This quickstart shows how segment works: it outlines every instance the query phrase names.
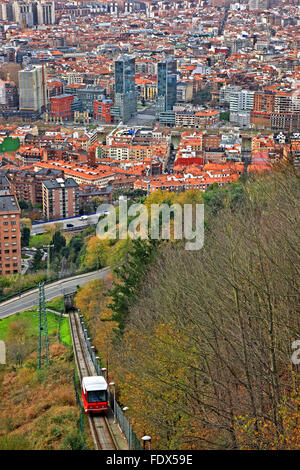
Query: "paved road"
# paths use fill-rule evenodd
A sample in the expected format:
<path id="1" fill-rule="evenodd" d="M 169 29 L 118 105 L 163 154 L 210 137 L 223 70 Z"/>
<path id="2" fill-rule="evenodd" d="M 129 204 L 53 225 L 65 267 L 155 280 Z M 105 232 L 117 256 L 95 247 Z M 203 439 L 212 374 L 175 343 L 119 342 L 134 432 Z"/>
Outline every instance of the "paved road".
<path id="1" fill-rule="evenodd" d="M 47 301 L 62 295 L 66 292 L 70 291 L 78 285 L 80 286 L 94 279 L 102 278 L 102 279 L 106 277 L 110 269 L 108 266 L 107 268 L 71 278 L 64 279 L 45 286 L 45 296 Z M 23 294 L 19 298 L 18 296 L 4 302 L 0 303 L 0 318 L 4 318 L 11 315 L 24 310 L 29 309 L 38 305 L 38 288 Z"/>
<path id="2" fill-rule="evenodd" d="M 89 225 L 93 225 L 97 224 L 99 218 L 99 214 L 95 213 L 97 214 L 88 215 L 86 220 L 80 220 L 80 217 L 64 219 L 62 220 L 52 221 L 39 224 L 35 224 L 33 226 L 32 224 L 31 235 L 35 235 L 44 233 L 46 225 L 53 225 L 54 223 L 58 223 L 63 225 L 63 230 L 67 230 L 74 227 L 85 227 Z M 67 227 L 67 224 L 72 224 L 73 227 Z"/>
<path id="3" fill-rule="evenodd" d="M 172 174 L 174 171 L 174 166 L 176 155 L 176 150 L 173 150 L 171 153 L 170 157 L 166 166 L 166 172 L 170 174 Z"/>
<path id="4" fill-rule="evenodd" d="M 152 105 L 148 108 L 144 108 L 146 109 L 140 110 L 138 108 L 138 114 L 130 119 L 127 123 L 127 126 L 147 126 L 151 123 L 155 121 L 155 105 Z"/>

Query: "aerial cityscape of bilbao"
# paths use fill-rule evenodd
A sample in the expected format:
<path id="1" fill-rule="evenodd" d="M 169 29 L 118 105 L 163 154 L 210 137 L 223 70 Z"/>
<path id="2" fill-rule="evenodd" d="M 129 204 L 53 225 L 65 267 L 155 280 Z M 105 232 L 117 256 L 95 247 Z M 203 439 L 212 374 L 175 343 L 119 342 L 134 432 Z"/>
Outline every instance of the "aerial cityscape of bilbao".
<path id="1" fill-rule="evenodd" d="M 0 0 L 0 451 L 98 450 L 100 464 L 136 467 L 163 465 L 195 465 L 201 451 L 228 451 L 230 457 L 249 455 L 238 451 L 294 451 L 300 449 L 300 298 L 299 293 L 300 247 L 300 0 Z"/>

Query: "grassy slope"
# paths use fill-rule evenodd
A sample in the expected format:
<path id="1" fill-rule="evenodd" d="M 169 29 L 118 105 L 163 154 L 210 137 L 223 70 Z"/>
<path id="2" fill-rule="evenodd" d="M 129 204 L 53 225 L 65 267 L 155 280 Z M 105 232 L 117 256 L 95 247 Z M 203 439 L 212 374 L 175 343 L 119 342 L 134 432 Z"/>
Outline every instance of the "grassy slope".
<path id="1" fill-rule="evenodd" d="M 30 336 L 37 336 L 38 332 L 38 312 L 34 310 L 27 310 L 29 311 L 22 312 L 0 320 L 0 340 L 5 340 L 7 332 L 8 325 L 16 320 L 25 319 L 30 320 Z M 61 337 L 63 341 L 70 345 L 71 345 L 71 340 L 69 326 L 67 317 L 63 317 L 61 325 Z M 54 330 L 58 331 L 59 323 L 59 316 L 51 312 L 48 312 L 47 316 L 48 330 L 49 334 Z"/>
<path id="2" fill-rule="evenodd" d="M 64 301 L 63 296 L 61 296 L 56 298 L 55 298 L 50 301 L 49 300 L 46 304 L 47 308 L 52 309 L 58 312 L 64 312 Z"/>
<path id="3" fill-rule="evenodd" d="M 73 381 L 73 363 L 72 356 L 66 348 L 59 343 L 50 345 L 50 355 L 53 362 L 45 369 L 35 370 L 36 354 L 30 355 L 25 363 L 20 367 L 8 367 L 0 372 L 0 391 L 1 395 L 0 416 L 0 449 L 80 449 L 82 444 L 77 424 L 79 416 L 79 410 L 76 403 Z"/>
<path id="4" fill-rule="evenodd" d="M 50 347 L 50 366 L 36 371 L 36 354 L 35 350 L 26 357 L 21 366 L 14 364 L 0 365 L 0 450 L 16 450 L 27 449 L 56 450 L 63 449 L 76 450 L 82 448 L 82 441 L 78 426 L 79 410 L 76 401 L 73 381 L 74 365 L 73 356 L 70 349 L 57 342 L 57 334 L 50 333 L 58 330 L 58 316 L 48 311 L 48 323 Z M 9 324 L 18 320 L 26 320 L 29 335 L 34 345 L 38 338 L 38 319 L 37 312 L 30 310 L 7 318 L 0 321 L 0 339 L 6 339 Z M 67 343 L 71 344 L 68 318 L 63 318 L 61 328 L 62 339 Z M 87 434 L 87 449 L 93 449 L 92 442 Z"/>

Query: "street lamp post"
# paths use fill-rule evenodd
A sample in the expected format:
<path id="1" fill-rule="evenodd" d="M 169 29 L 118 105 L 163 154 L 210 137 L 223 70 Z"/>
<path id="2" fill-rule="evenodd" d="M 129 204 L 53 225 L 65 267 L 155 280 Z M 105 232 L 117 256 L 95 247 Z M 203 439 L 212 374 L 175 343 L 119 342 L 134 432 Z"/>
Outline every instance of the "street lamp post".
<path id="1" fill-rule="evenodd" d="M 47 244 L 49 245 L 44 245 L 43 248 L 47 248 L 47 280 L 49 280 L 50 276 L 50 248 L 54 247 L 54 245 L 52 244 Z"/>
<path id="2" fill-rule="evenodd" d="M 116 401 L 115 384 L 114 382 L 110 382 L 109 385 L 113 387 L 114 394 L 114 398 L 113 403 L 114 403 L 113 407 L 114 413 L 114 424 L 116 424 Z"/>
<path id="3" fill-rule="evenodd" d="M 20 269 L 18 273 L 18 288 L 19 298 L 21 295 L 21 271 L 22 267 L 20 267 Z"/>
<path id="4" fill-rule="evenodd" d="M 151 436 L 146 435 L 141 438 L 143 441 L 143 445 L 145 451 L 145 446 L 147 441 L 149 441 L 149 450 L 151 450 Z"/>
<path id="5" fill-rule="evenodd" d="M 131 441 L 130 437 L 131 435 L 130 428 L 130 424 L 129 417 L 127 418 L 128 422 L 128 447 L 130 451 L 131 446 L 131 442 L 129 441 Z M 129 408 L 129 407 L 125 406 L 123 409 L 124 413 L 125 412 L 130 409 Z"/>
<path id="6" fill-rule="evenodd" d="M 106 376 L 106 381 L 108 377 L 107 376 L 107 368 L 103 367 L 102 369 L 101 367 L 101 370 L 104 376 L 104 371 L 106 374 L 105 373 Z"/>
<path id="7" fill-rule="evenodd" d="M 95 366 L 95 346 L 91 345 L 91 352 L 92 360 Z"/>

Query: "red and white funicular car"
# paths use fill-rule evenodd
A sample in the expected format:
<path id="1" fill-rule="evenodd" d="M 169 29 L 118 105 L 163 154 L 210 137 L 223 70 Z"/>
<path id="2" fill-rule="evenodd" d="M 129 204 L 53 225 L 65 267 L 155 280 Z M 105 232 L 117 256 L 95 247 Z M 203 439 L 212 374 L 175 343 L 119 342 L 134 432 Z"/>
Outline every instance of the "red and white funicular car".
<path id="1" fill-rule="evenodd" d="M 106 380 L 101 376 L 89 376 L 87 377 L 83 377 L 82 382 L 82 394 L 83 402 L 85 413 L 99 413 L 108 411 L 108 388 Z"/>

